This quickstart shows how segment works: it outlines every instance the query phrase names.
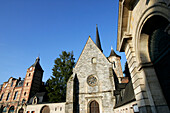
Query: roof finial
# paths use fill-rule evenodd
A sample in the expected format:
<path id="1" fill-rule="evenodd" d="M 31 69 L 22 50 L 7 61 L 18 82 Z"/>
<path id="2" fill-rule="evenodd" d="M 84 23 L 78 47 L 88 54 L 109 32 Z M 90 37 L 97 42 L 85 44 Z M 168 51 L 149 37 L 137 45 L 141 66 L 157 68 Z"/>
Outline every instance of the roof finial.
<path id="1" fill-rule="evenodd" d="M 109 57 L 114 56 L 122 58 L 120 56 L 115 53 L 111 45 L 111 51 Z"/>
<path id="2" fill-rule="evenodd" d="M 111 45 L 111 50 L 113 50 L 113 47 Z"/>
<path id="3" fill-rule="evenodd" d="M 39 52 L 37 59 L 36 57 L 36 61 L 39 61 L 40 59 L 40 54 Z"/>
<path id="4" fill-rule="evenodd" d="M 96 23 L 96 45 L 103 53 L 102 47 L 101 49 L 100 37 L 99 39 L 98 27 Z"/>

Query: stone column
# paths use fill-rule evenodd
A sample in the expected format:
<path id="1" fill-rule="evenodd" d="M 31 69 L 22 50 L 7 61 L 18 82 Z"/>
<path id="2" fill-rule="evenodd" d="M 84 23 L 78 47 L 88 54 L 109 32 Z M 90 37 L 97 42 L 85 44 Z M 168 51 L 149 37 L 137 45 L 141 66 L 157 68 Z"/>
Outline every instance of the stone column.
<path id="1" fill-rule="evenodd" d="M 125 48 L 125 52 L 127 61 L 129 68 L 129 70 L 131 74 L 132 82 L 135 95 L 136 100 L 140 111 L 140 113 L 151 113 L 156 111 L 152 111 L 150 105 L 153 105 L 154 107 L 154 103 L 153 103 L 149 101 L 147 91 L 149 92 L 149 89 L 148 88 L 146 79 L 144 73 L 143 73 L 139 71 L 138 72 L 137 65 L 136 56 L 134 48 L 131 40 L 128 40 L 126 45 Z"/>

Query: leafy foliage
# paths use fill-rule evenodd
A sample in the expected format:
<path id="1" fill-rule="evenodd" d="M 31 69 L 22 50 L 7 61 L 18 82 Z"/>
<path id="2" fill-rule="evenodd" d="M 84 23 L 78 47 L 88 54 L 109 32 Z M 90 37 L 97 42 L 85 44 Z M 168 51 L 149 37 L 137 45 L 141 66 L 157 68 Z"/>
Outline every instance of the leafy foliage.
<path id="1" fill-rule="evenodd" d="M 64 102 L 66 99 L 66 88 L 67 82 L 69 78 L 72 74 L 72 70 L 75 63 L 74 60 L 73 56 L 73 52 L 70 53 L 70 52 L 63 51 L 62 54 L 58 55 L 61 56 L 55 60 L 55 64 L 52 70 L 53 70 L 53 75 L 48 79 L 46 83 L 47 85 L 46 89 L 47 89 L 49 100 L 49 102 Z"/>

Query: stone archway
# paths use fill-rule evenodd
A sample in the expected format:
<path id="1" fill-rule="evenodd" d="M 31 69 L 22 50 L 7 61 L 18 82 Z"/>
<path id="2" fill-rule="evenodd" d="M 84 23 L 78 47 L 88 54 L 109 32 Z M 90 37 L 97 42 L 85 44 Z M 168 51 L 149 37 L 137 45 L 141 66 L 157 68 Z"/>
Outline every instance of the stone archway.
<path id="1" fill-rule="evenodd" d="M 89 104 L 89 113 L 99 113 L 99 105 L 95 100 L 93 101 Z"/>
<path id="2" fill-rule="evenodd" d="M 170 28 L 170 23 L 167 19 L 160 15 L 156 15 L 151 14 L 144 22 L 143 20 L 143 25 L 141 25 L 141 29 L 138 33 L 136 42 L 136 48 L 138 48 L 137 55 L 138 66 L 138 70 L 146 77 L 146 81 L 145 84 L 147 87 L 146 89 L 148 94 L 148 98 L 151 105 L 156 107 L 156 109 L 167 109 L 167 105 L 169 106 L 170 99 L 169 95 L 170 93 L 168 89 L 170 88 L 170 78 L 169 74 L 170 72 L 168 68 L 169 66 L 170 68 L 170 60 L 168 59 L 170 56 L 169 46 L 170 42 L 170 35 L 168 35 L 168 31 Z M 161 106 L 162 108 L 159 107 Z"/>
<path id="3" fill-rule="evenodd" d="M 8 112 L 9 113 L 14 113 L 14 106 L 11 106 Z"/>
<path id="4" fill-rule="evenodd" d="M 22 108 L 20 108 L 18 112 L 19 113 L 24 113 L 24 109 Z"/>
<path id="5" fill-rule="evenodd" d="M 2 113 L 6 113 L 7 111 L 7 107 L 3 107 L 2 112 Z"/>
<path id="6" fill-rule="evenodd" d="M 152 62 L 158 79 L 162 90 L 167 103 L 170 109 L 170 89 L 170 69 L 169 71 L 170 63 L 170 34 L 168 34 L 166 30 L 167 28 L 167 26 L 160 26 L 160 27 L 156 29 L 150 34 L 149 35 L 149 52 L 151 60 L 151 62 Z M 166 20 L 159 20 L 161 21 L 165 21 L 166 23 Z M 169 27 L 168 29 L 170 29 L 170 26 Z M 170 23 L 168 24 L 170 25 Z"/>
<path id="7" fill-rule="evenodd" d="M 43 106 L 40 112 L 41 113 L 50 113 L 50 109 L 49 106 Z"/>

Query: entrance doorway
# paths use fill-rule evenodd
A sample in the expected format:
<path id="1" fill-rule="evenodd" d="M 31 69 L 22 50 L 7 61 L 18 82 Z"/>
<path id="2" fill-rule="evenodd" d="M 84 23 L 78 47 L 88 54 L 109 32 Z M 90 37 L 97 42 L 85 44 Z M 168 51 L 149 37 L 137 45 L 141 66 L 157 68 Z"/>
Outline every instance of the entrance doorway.
<path id="1" fill-rule="evenodd" d="M 14 106 L 11 106 L 8 112 L 9 113 L 14 113 Z"/>
<path id="2" fill-rule="evenodd" d="M 99 113 L 99 105 L 95 100 L 91 102 L 89 108 L 90 106 L 90 113 Z"/>

